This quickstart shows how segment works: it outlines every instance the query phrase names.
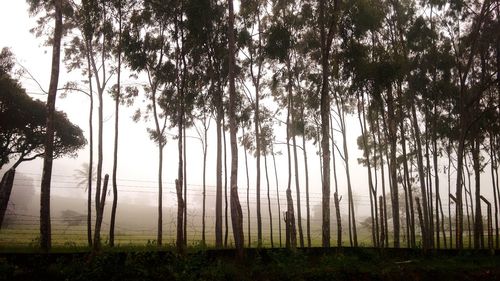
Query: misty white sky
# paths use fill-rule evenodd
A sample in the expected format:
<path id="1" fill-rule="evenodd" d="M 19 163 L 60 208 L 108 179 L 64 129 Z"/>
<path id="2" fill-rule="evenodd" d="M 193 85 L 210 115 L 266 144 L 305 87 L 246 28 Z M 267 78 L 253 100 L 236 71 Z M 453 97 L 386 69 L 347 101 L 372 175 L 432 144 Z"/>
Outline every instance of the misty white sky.
<path id="1" fill-rule="evenodd" d="M 157 147 L 149 138 L 145 127 L 152 125 L 142 122 L 134 123 L 131 118 L 133 112 L 142 102 L 141 96 L 132 108 L 120 107 L 120 135 L 118 176 L 122 202 L 141 202 L 156 205 L 157 199 L 156 187 L 157 171 Z M 0 47 L 10 47 L 18 60 L 40 83 L 44 89 L 48 89 L 50 71 L 51 49 L 43 46 L 44 38 L 36 38 L 29 30 L 36 25 L 35 19 L 29 17 L 25 1 L 0 0 L 0 27 Z M 347 119 L 348 143 L 353 188 L 359 202 L 361 215 L 367 215 L 369 203 L 366 168 L 357 164 L 357 158 L 361 156 L 361 151 L 357 150 L 356 139 L 360 132 L 357 116 L 352 116 Z M 53 177 L 54 185 L 62 187 L 53 189 L 51 193 L 59 195 L 85 198 L 84 189 L 73 189 L 75 169 L 81 168 L 82 163 L 88 162 L 89 146 L 80 151 L 77 158 L 62 158 L 54 161 Z M 187 138 L 187 162 L 188 200 L 198 200 L 201 193 L 202 175 L 202 151 L 200 141 L 194 138 Z M 80 126 L 88 138 L 88 109 L 89 101 L 87 97 L 78 93 L 72 93 L 66 99 L 57 98 L 56 108 L 67 113 L 70 120 Z M 164 177 L 168 190 L 164 194 L 164 204 L 175 205 L 175 197 L 172 184 L 177 176 L 177 142 L 170 137 L 165 148 Z M 106 95 L 104 107 L 104 159 L 103 172 L 111 175 L 112 169 L 113 143 L 114 105 L 110 97 Z M 310 141 L 307 146 L 308 153 L 311 202 L 318 205 L 321 196 L 319 162 L 315 147 Z M 214 121 L 210 129 L 207 169 L 207 186 L 208 194 L 213 194 L 215 190 L 215 147 L 216 143 Z M 278 144 L 274 150 L 283 152 L 277 159 L 280 197 L 284 196 L 288 178 L 287 168 L 286 147 Z M 34 179 L 37 191 L 42 168 L 42 160 L 37 160 L 21 164 L 17 171 Z M 246 181 L 243 150 L 239 146 L 239 174 L 238 178 L 241 202 L 246 206 Z M 44 100 L 45 96 L 34 82 L 24 78 L 20 81 L 33 98 Z M 347 198 L 345 171 L 340 159 L 337 159 L 337 163 L 340 194 Z M 80 72 L 68 73 L 62 63 L 59 86 L 68 81 L 81 81 Z M 249 155 L 251 202 L 255 202 L 255 159 Z M 305 192 L 303 157 L 299 148 L 299 169 L 301 180 L 301 192 Z M 275 197 L 276 193 L 272 161 L 268 159 L 271 189 L 271 194 Z M 491 197 L 489 172 L 482 175 L 484 193 Z M 280 143 L 285 141 L 285 127 L 276 127 L 275 132 Z M 264 203 L 266 188 L 263 158 L 262 161 L 262 199 Z M 446 198 L 446 176 L 442 173 L 441 178 L 443 198 Z M 196 131 L 191 129 L 186 132 L 190 136 L 197 136 Z M 95 122 L 95 141 L 97 145 L 97 121 Z M 295 184 L 292 180 L 293 195 L 295 200 Z M 284 120 L 286 116 L 283 112 L 279 119 Z M 341 138 L 337 135 L 336 140 L 341 145 Z M 305 207 L 305 194 L 301 199 Z M 230 164 L 230 155 L 228 155 L 228 168 Z M 229 135 L 227 135 L 228 147 L 229 152 Z M 301 144 L 302 140 L 298 137 L 297 142 Z M 332 189 L 334 188 L 332 172 Z M 283 209 L 286 201 L 282 201 Z M 138 190 L 148 192 L 134 192 Z M 97 162 L 97 153 L 94 158 Z M 443 200 L 444 205 L 448 200 Z"/>

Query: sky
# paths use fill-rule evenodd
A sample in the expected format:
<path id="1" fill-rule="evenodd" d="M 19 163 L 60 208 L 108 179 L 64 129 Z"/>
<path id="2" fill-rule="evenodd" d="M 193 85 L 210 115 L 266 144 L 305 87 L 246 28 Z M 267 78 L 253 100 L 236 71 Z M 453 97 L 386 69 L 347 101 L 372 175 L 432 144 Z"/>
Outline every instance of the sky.
<path id="1" fill-rule="evenodd" d="M 140 97 L 132 107 L 120 107 L 120 127 L 118 170 L 118 181 L 121 202 L 156 206 L 157 202 L 156 184 L 158 165 L 157 147 L 149 138 L 145 128 L 152 125 L 141 121 L 137 123 L 132 121 L 132 115 L 136 108 L 141 106 L 143 97 Z M 28 15 L 26 1 L 0 0 L 0 27 L 0 47 L 10 47 L 19 63 L 23 65 L 40 84 L 43 89 L 48 89 L 50 71 L 51 49 L 43 45 L 44 39 L 35 37 L 30 31 L 36 24 L 36 20 Z M 361 134 L 357 116 L 348 116 L 347 121 L 347 142 L 350 155 L 350 163 L 352 184 L 361 215 L 368 215 L 369 209 L 368 184 L 366 168 L 357 163 L 357 158 L 361 157 L 361 151 L 357 149 L 356 139 Z M 85 189 L 76 187 L 75 170 L 81 169 L 83 163 L 88 163 L 89 151 L 88 146 L 79 152 L 76 158 L 63 157 L 54 161 L 52 194 L 69 197 L 85 198 Z M 202 149 L 195 130 L 188 128 L 187 151 L 187 162 L 188 202 L 200 202 L 202 178 Z M 67 113 L 69 119 L 82 128 L 88 139 L 88 97 L 78 93 L 71 93 L 64 99 L 57 97 L 56 108 Z M 176 205 L 173 183 L 177 175 L 177 142 L 170 137 L 164 151 L 164 169 L 163 174 L 167 189 L 163 203 L 168 206 Z M 107 94 L 104 100 L 104 153 L 103 172 L 111 175 L 112 169 L 114 129 L 114 103 Z M 315 204 L 319 204 L 321 196 L 321 181 L 318 155 L 311 141 L 307 143 L 311 200 Z M 215 193 L 215 122 L 212 122 L 208 138 L 207 177 L 207 186 L 208 194 Z M 287 169 L 286 146 L 278 144 L 274 150 L 281 151 L 281 155 L 276 157 L 277 164 L 280 198 L 284 198 L 288 177 Z M 39 187 L 42 169 L 42 159 L 21 164 L 17 171 L 33 178 L 37 191 Z M 239 145 L 239 174 L 238 178 L 240 199 L 243 205 L 246 201 L 246 179 L 243 149 Z M 45 97 L 35 82 L 25 77 L 20 80 L 30 96 L 44 101 Z M 340 159 L 337 159 L 339 194 L 347 199 L 347 193 L 345 171 Z M 80 71 L 68 72 L 62 62 L 59 85 L 72 81 L 82 81 Z M 249 160 L 250 189 L 251 195 L 255 199 L 255 158 L 248 154 Z M 299 148 L 299 173 L 301 185 L 302 201 L 305 205 L 305 190 L 304 167 L 302 152 Z M 268 159 L 272 195 L 276 195 L 276 186 L 271 159 Z M 275 128 L 278 142 L 285 142 L 285 127 Z M 485 194 L 490 195 L 489 174 L 482 174 Z M 262 197 L 264 201 L 267 189 L 262 158 Z M 446 190 L 446 175 L 441 174 L 442 189 Z M 339 135 L 335 135 L 336 140 L 340 147 L 342 143 Z M 230 165 L 229 138 L 228 133 L 228 166 Z M 292 182 L 294 201 L 296 197 L 294 181 Z M 93 127 L 97 128 L 96 113 Z M 279 118 L 283 120 L 287 117 L 283 113 Z M 97 144 L 97 129 L 94 134 Z M 200 204 L 192 204 L 196 209 Z M 285 206 L 284 199 L 282 203 L 282 210 Z M 298 137 L 298 144 L 303 141 Z M 97 153 L 94 158 L 97 162 Z"/>

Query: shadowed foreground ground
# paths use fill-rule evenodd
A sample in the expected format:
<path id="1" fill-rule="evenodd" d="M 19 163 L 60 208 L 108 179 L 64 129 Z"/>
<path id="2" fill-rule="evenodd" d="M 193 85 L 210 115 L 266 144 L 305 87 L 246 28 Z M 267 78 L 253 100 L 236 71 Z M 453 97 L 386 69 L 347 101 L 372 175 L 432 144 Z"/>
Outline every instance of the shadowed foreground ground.
<path id="1" fill-rule="evenodd" d="M 403 249 L 388 249 L 382 253 L 375 249 L 359 249 L 345 248 L 340 251 L 334 248 L 327 251 L 317 248 L 293 252 L 282 250 L 248 250 L 243 260 L 236 259 L 234 250 L 218 250 L 192 251 L 184 257 L 180 257 L 170 251 L 131 250 L 123 251 L 106 251 L 93 258 L 86 252 L 74 253 L 52 253 L 47 255 L 31 253 L 0 253 L 0 280 L 482 280 L 500 280 L 500 256 L 498 252 L 493 256 L 486 252 L 458 251 L 441 251 L 424 255 L 419 251 L 410 251 Z"/>

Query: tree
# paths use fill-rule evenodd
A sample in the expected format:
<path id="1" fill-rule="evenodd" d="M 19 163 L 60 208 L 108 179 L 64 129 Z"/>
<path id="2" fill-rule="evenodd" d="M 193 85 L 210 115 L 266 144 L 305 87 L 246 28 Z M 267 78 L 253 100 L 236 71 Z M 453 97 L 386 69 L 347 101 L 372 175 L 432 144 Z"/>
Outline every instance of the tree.
<path id="1" fill-rule="evenodd" d="M 231 216 L 234 239 L 236 248 L 240 257 L 243 257 L 244 238 L 243 229 L 243 219 L 241 206 L 239 201 L 237 181 L 238 171 L 238 159 L 237 140 L 236 133 L 237 135 L 236 104 L 237 100 L 235 85 L 235 49 L 234 26 L 234 15 L 233 0 L 228 0 L 229 18 L 229 27 L 228 31 L 229 45 L 229 110 L 230 134 L 231 152 Z"/>
<path id="2" fill-rule="evenodd" d="M 43 171 L 41 185 L 40 229 L 40 243 L 42 250 L 48 252 L 51 247 L 51 231 L 50 208 L 50 193 L 52 170 L 52 166 L 54 154 L 55 116 L 55 104 L 59 77 L 59 73 L 61 46 L 61 41 L 63 34 L 63 0 L 49 1 L 39 1 L 29 0 L 30 7 L 30 11 L 33 15 L 44 9 L 48 15 L 53 9 L 55 25 L 52 41 L 52 57 L 50 81 L 46 106 L 47 113 L 46 118 L 46 128 Z"/>
<path id="3" fill-rule="evenodd" d="M 145 110 L 138 109 L 134 116 L 134 121 L 139 121 L 141 117 L 148 121 L 151 115 L 155 126 L 147 129 L 151 139 L 158 145 L 158 221 L 157 242 L 158 246 L 162 246 L 163 226 L 163 157 L 163 151 L 167 140 L 166 133 L 169 109 L 167 104 L 168 98 L 172 96 L 175 91 L 176 82 L 175 67 L 175 60 L 172 47 L 167 43 L 170 39 L 169 29 L 172 23 L 172 12 L 167 1 L 156 2 L 144 1 L 141 8 L 133 11 L 130 20 L 131 24 L 125 28 L 122 35 L 123 41 L 123 52 L 125 60 L 133 71 L 144 72 L 147 76 L 148 82 L 144 89 L 148 104 Z"/>

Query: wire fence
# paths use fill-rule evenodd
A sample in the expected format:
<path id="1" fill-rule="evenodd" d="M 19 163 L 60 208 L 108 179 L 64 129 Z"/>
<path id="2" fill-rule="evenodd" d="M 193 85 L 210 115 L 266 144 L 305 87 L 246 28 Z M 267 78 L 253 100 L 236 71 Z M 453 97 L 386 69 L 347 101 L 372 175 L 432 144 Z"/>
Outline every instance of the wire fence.
<path id="1" fill-rule="evenodd" d="M 145 202 L 148 196 L 151 201 L 157 200 L 158 191 L 157 182 L 145 180 L 119 179 L 118 194 L 129 194 L 118 202 L 117 219 L 115 230 L 115 243 L 125 245 L 140 245 L 156 243 L 157 233 L 157 208 L 152 205 L 136 205 L 129 203 L 138 197 Z M 75 206 L 69 206 L 68 209 L 73 211 L 72 215 L 62 215 L 61 211 L 52 213 L 51 221 L 53 245 L 87 245 L 87 224 L 85 187 L 73 176 L 55 175 L 52 182 L 53 194 L 64 194 L 73 196 L 71 202 L 80 202 Z M 203 229 L 202 225 L 202 203 L 204 195 L 207 203 L 205 213 L 205 232 L 207 245 L 215 245 L 215 208 L 216 186 L 206 185 L 205 195 L 200 184 L 187 184 L 187 211 L 186 228 L 188 245 L 195 245 L 201 242 Z M 285 246 L 285 226 L 283 213 L 288 208 L 284 189 L 269 186 L 269 197 L 266 184 L 262 184 L 261 196 L 262 246 Z M 0 246 L 24 246 L 37 245 L 39 237 L 39 215 L 34 212 L 21 211 L 10 205 L 0 233 Z M 252 245 L 257 245 L 257 194 L 255 190 L 248 190 L 249 201 L 247 198 L 247 186 L 240 186 L 239 195 L 243 213 L 243 228 L 247 246 L 249 237 Z M 166 195 L 163 213 L 163 243 L 175 243 L 177 224 L 177 204 L 175 200 L 175 183 L 165 182 L 163 190 Z M 353 199 L 356 213 L 359 246 L 372 246 L 371 220 L 369 216 L 370 206 L 370 199 L 368 195 L 358 194 Z M 321 193 L 311 191 L 308 195 L 310 210 L 310 234 L 311 246 L 321 246 L 322 230 Z M 347 211 L 347 195 L 343 195 L 341 202 L 343 246 L 350 245 Z M 106 243 L 109 238 L 109 220 L 112 195 L 110 190 L 106 203 L 101 239 Z M 227 226 L 225 215 L 225 199 L 223 193 L 223 239 L 227 230 L 227 245 L 233 245 L 230 210 L 228 205 Z M 307 246 L 307 210 L 306 193 L 301 190 L 301 221 L 304 240 Z M 35 183 L 39 183 L 38 179 L 19 178 L 15 181 L 13 193 L 33 189 Z M 333 201 L 331 207 L 331 245 L 336 244 L 337 225 Z M 405 211 L 401 209 L 402 244 L 406 243 Z M 447 216 L 448 204 L 443 202 L 445 229 L 449 234 L 449 225 Z M 298 229 L 297 192 L 293 192 L 296 224 Z M 469 233 L 467 224 L 465 224 L 465 241 Z M 95 211 L 92 221 L 92 231 L 95 224 Z M 300 230 L 297 229 L 297 241 L 300 241 Z M 38 177 L 41 175 L 25 173 L 25 175 Z M 392 238 L 392 230 L 390 226 L 388 235 Z M 136 213 L 134 206 L 142 210 Z M 250 220 L 250 236 L 247 230 Z M 75 196 L 76 190 L 83 194 Z M 469 222 L 469 228 L 472 232 L 472 226 Z M 278 198 L 281 203 L 278 208 Z M 399 204 L 404 207 L 404 201 Z M 250 217 L 248 211 L 250 205 Z"/>

